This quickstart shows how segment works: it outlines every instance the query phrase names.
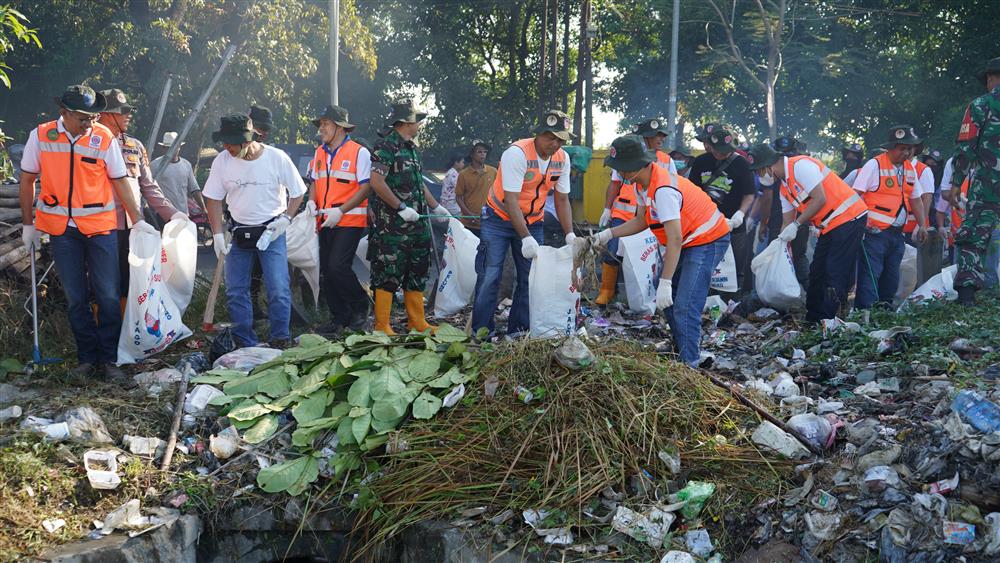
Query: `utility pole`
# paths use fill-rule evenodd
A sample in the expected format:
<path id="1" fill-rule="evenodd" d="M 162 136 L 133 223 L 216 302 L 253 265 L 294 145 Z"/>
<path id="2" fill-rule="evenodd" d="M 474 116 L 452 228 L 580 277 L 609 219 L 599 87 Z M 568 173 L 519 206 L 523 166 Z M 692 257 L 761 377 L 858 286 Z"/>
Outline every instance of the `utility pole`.
<path id="1" fill-rule="evenodd" d="M 172 75 L 168 74 L 162 90 L 160 98 L 157 107 L 154 120 L 146 146 L 148 151 L 152 153 L 154 149 L 157 136 L 159 131 L 171 88 L 172 82 Z"/>
<path id="2" fill-rule="evenodd" d="M 587 17 L 587 29 L 586 27 L 587 40 L 585 49 L 586 53 L 586 82 L 585 86 L 586 92 L 586 106 L 587 110 L 585 124 L 586 144 L 589 148 L 593 148 L 594 129 L 593 124 L 593 104 L 594 100 L 593 87 L 593 77 L 592 42 L 596 35 L 596 29 L 593 25 L 592 20 L 592 6 L 589 0 L 586 1 Z"/>
<path id="3" fill-rule="evenodd" d="M 542 0 L 542 8 L 541 12 L 542 18 L 541 24 L 539 61 L 536 117 L 540 118 L 545 108 L 547 98 L 546 91 L 546 75 L 547 67 L 546 63 L 549 5 L 549 0 Z"/>
<path id="4" fill-rule="evenodd" d="M 563 112 L 568 113 L 568 101 L 569 67 L 570 63 L 569 44 L 570 18 L 571 5 L 569 0 L 564 0 L 563 25 L 563 62 L 561 86 L 562 92 L 561 108 Z"/>
<path id="5" fill-rule="evenodd" d="M 328 0 L 329 38 L 328 44 L 330 61 L 330 79 L 331 101 L 332 105 L 339 105 L 339 4 L 339 0 Z"/>
<path id="6" fill-rule="evenodd" d="M 671 150 L 677 147 L 677 138 L 678 134 L 676 126 L 677 104 L 677 80 L 679 31 L 680 9 L 680 0 L 673 0 L 671 52 L 669 83 L 668 114 L 667 118 L 668 126 L 668 146 Z"/>
<path id="7" fill-rule="evenodd" d="M 548 86 L 549 91 L 546 101 L 547 109 L 553 109 L 558 107 L 558 98 L 559 82 L 557 78 L 558 74 L 558 14 L 559 0 L 551 0 L 551 38 L 549 52 L 550 66 Z"/>
<path id="8" fill-rule="evenodd" d="M 588 32 L 589 0 L 582 0 L 579 21 L 579 38 L 577 58 L 577 79 L 573 117 L 573 130 L 577 144 L 584 144 L 584 139 L 582 132 L 584 105 L 584 97 L 585 91 L 584 86 L 586 73 L 587 47 L 589 43 Z"/>

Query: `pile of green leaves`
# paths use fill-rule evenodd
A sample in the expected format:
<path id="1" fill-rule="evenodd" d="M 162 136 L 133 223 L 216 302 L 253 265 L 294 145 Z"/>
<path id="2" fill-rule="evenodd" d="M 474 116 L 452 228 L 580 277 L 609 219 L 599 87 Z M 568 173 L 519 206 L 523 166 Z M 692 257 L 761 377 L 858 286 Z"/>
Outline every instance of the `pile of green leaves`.
<path id="1" fill-rule="evenodd" d="M 390 337 L 380 333 L 351 335 L 342 342 L 333 342 L 313 334 L 302 335 L 298 346 L 287 350 L 274 360 L 261 364 L 248 374 L 236 370 L 216 369 L 194 379 L 194 383 L 220 385 L 224 394 L 209 403 L 220 408 L 249 444 L 262 443 L 280 430 L 282 416 L 294 418 L 292 445 L 301 456 L 268 467 L 259 472 L 256 483 L 266 492 L 299 495 L 319 477 L 320 459 L 324 457 L 338 479 L 361 466 L 363 455 L 385 444 L 390 436 L 407 418 L 430 419 L 442 408 L 442 399 L 451 389 L 474 379 L 478 371 L 476 355 L 469 351 L 466 333 L 449 325 L 441 325 L 435 335 L 417 334 Z M 335 453 L 330 458 L 320 452 L 332 448 Z"/>

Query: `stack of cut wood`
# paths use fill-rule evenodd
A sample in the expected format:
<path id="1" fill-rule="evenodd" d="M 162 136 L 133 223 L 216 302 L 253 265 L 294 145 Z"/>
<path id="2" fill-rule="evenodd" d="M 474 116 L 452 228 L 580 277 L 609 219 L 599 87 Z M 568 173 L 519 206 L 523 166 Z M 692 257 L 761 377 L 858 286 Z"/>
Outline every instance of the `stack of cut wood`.
<path id="1" fill-rule="evenodd" d="M 26 279 L 30 278 L 30 259 L 28 250 L 23 246 L 21 238 L 21 215 L 19 199 L 19 186 L 15 184 L 0 185 L 0 273 L 10 276 L 22 277 Z"/>

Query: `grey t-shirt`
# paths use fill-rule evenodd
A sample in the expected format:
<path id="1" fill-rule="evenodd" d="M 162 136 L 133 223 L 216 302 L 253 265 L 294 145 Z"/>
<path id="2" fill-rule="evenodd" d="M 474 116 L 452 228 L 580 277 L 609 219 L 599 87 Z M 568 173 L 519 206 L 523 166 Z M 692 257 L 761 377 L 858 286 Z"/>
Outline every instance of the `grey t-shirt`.
<path id="1" fill-rule="evenodd" d="M 200 190 L 191 163 L 184 158 L 180 158 L 177 162 L 171 162 L 167 164 L 166 168 L 159 177 L 158 183 L 164 194 L 170 201 L 175 208 L 187 214 L 188 206 L 187 202 L 189 195 Z M 152 161 L 150 169 L 154 175 L 165 157 L 161 156 Z"/>

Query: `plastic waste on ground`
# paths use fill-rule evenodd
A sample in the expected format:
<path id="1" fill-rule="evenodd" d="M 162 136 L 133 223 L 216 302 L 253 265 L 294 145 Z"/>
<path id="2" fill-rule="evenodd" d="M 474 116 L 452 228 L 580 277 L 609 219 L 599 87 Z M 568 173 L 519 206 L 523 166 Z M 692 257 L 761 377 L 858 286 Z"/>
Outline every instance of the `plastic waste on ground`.
<path id="1" fill-rule="evenodd" d="M 660 563 L 696 563 L 695 558 L 690 554 L 686 552 L 675 550 L 671 550 L 666 553 L 660 561 Z"/>
<path id="2" fill-rule="evenodd" d="M 281 355 L 282 351 L 276 348 L 260 347 L 244 347 L 232 351 L 220 357 L 213 362 L 213 368 L 225 368 L 249 372 L 258 365 L 272 360 Z"/>
<path id="3" fill-rule="evenodd" d="M 978 430 L 985 433 L 1000 431 L 1000 406 L 987 399 L 975 391 L 966 390 L 958 393 L 952 403 L 952 410 L 960 415 L 962 419 Z"/>
<path id="4" fill-rule="evenodd" d="M 117 459 L 117 452 L 112 450 L 90 450 L 84 453 L 83 460 L 89 483 L 93 488 L 103 490 L 112 490 L 118 487 L 121 481 L 120 477 L 117 473 L 118 468 Z"/>
<path id="5" fill-rule="evenodd" d="M 711 554 L 714 548 L 709 534 L 707 530 L 700 528 L 701 529 L 689 530 L 685 535 L 685 543 L 688 550 L 696 556 L 704 558 Z"/>
<path id="6" fill-rule="evenodd" d="M 953 265 L 945 268 L 939 273 L 935 275 L 914 291 L 900 307 L 899 310 L 903 310 L 908 304 L 934 300 L 956 300 L 958 296 L 953 286 L 955 276 L 957 272 L 957 266 Z"/>
<path id="7" fill-rule="evenodd" d="M 0 423 L 5 422 L 8 420 L 13 420 L 21 417 L 23 413 L 22 409 L 19 405 L 14 405 L 0 410 Z"/>
<path id="8" fill-rule="evenodd" d="M 96 411 L 88 407 L 76 407 L 68 410 L 56 419 L 56 422 L 64 422 L 67 426 L 69 438 L 81 443 L 113 443 L 113 439 L 108 432 L 103 421 Z"/>
<path id="9" fill-rule="evenodd" d="M 777 426 L 770 422 L 765 420 L 760 424 L 751 437 L 754 443 L 770 449 L 791 459 L 803 459 L 810 456 L 809 450 L 795 438 Z"/>
<path id="10" fill-rule="evenodd" d="M 813 445 L 821 449 L 828 447 L 833 430 L 831 424 L 826 418 L 810 413 L 803 413 L 792 416 L 787 422 L 787 425 L 797 431 L 807 440 Z"/>
<path id="11" fill-rule="evenodd" d="M 237 430 L 234 426 L 229 426 L 221 431 L 217 434 L 211 436 L 209 442 L 209 449 L 218 459 L 223 460 L 230 458 L 238 449 L 240 438 Z"/>
<path id="12" fill-rule="evenodd" d="M 639 541 L 643 541 L 651 547 L 659 549 L 663 546 L 663 541 L 675 519 L 675 515 L 656 507 L 650 508 L 648 512 L 640 513 L 619 504 L 612 520 L 612 527 L 616 530 L 625 534 Z"/>
<path id="13" fill-rule="evenodd" d="M 595 359 L 593 354 L 583 341 L 573 334 L 565 340 L 556 350 L 554 355 L 559 364 L 572 371 L 578 371 L 592 364 Z"/>
<path id="14" fill-rule="evenodd" d="M 128 448 L 131 453 L 140 456 L 154 458 L 162 456 L 166 447 L 166 442 L 160 438 L 154 437 L 145 437 L 125 435 L 122 440 L 124 445 Z"/>
<path id="15" fill-rule="evenodd" d="M 203 414 L 209 403 L 212 399 L 225 395 L 224 393 L 211 385 L 206 385 L 202 384 L 196 386 L 187 394 L 184 407 L 184 412 L 197 416 Z"/>
<path id="16" fill-rule="evenodd" d="M 676 493 L 677 500 L 686 502 L 680 511 L 684 518 L 689 520 L 697 517 L 703 507 L 705 502 L 714 492 L 716 487 L 714 483 L 695 481 L 690 481 L 685 487 Z"/>

